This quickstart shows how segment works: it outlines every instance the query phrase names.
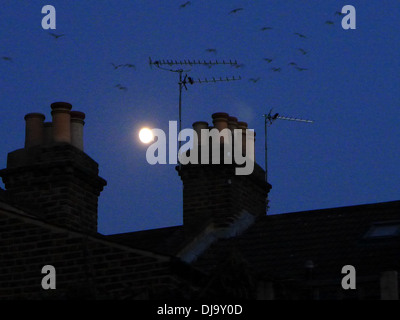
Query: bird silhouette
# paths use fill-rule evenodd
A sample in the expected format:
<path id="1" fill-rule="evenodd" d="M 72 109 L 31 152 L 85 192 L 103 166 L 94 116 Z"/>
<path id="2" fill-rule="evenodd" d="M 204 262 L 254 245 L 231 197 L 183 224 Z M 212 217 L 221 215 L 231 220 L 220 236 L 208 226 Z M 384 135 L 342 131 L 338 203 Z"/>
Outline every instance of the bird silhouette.
<path id="1" fill-rule="evenodd" d="M 262 27 L 260 30 L 263 31 L 270 30 L 274 29 L 271 27 Z"/>
<path id="2" fill-rule="evenodd" d="M 293 34 L 296 35 L 301 38 L 308 38 L 306 36 L 297 32 Z"/>
<path id="3" fill-rule="evenodd" d="M 6 61 L 12 62 L 13 61 L 11 57 L 5 56 L 3 56 L 2 59 Z"/>
<path id="4" fill-rule="evenodd" d="M 274 60 L 270 58 L 265 58 L 263 60 L 268 62 L 269 63 L 270 63 Z"/>
<path id="5" fill-rule="evenodd" d="M 189 1 L 188 1 L 184 3 L 179 6 L 180 8 L 184 8 L 192 3 Z"/>
<path id="6" fill-rule="evenodd" d="M 209 48 L 204 51 L 212 53 L 217 53 L 217 50 L 214 48 Z"/>
<path id="7" fill-rule="evenodd" d="M 294 67 L 299 71 L 303 71 L 308 70 L 307 68 L 303 68 L 298 66 Z"/>
<path id="8" fill-rule="evenodd" d="M 304 55 L 306 55 L 308 52 L 301 48 L 297 49 Z"/>
<path id="9" fill-rule="evenodd" d="M 242 64 L 233 64 L 232 67 L 238 68 L 242 68 L 246 65 Z"/>
<path id="10" fill-rule="evenodd" d="M 334 22 L 330 20 L 329 20 L 325 22 L 325 24 L 332 25 L 334 25 Z"/>
<path id="11" fill-rule="evenodd" d="M 116 65 L 113 63 L 110 64 L 113 66 L 115 70 L 121 67 L 123 65 Z"/>
<path id="12" fill-rule="evenodd" d="M 278 67 L 274 67 L 270 69 L 274 72 L 280 72 L 282 69 L 280 67 L 276 68 Z"/>
<path id="13" fill-rule="evenodd" d="M 135 65 L 133 64 L 128 63 L 121 66 L 126 67 L 136 69 Z"/>
<path id="14" fill-rule="evenodd" d="M 50 32 L 49 31 L 49 35 L 55 38 L 56 39 L 57 39 L 61 37 L 65 36 L 65 34 L 57 34 Z"/>
<path id="15" fill-rule="evenodd" d="M 126 91 L 127 91 L 127 87 L 122 86 L 121 84 L 117 84 L 115 87 L 121 90 Z"/>
<path id="16" fill-rule="evenodd" d="M 291 63 L 288 63 L 288 65 L 297 66 L 297 63 L 293 62 L 289 62 Z"/>
<path id="17" fill-rule="evenodd" d="M 228 13 L 231 14 L 236 13 L 245 9 L 242 8 L 237 8 L 232 10 Z"/>
<path id="18" fill-rule="evenodd" d="M 258 82 L 261 78 L 259 77 L 257 78 L 251 78 L 248 80 L 254 83 Z"/>

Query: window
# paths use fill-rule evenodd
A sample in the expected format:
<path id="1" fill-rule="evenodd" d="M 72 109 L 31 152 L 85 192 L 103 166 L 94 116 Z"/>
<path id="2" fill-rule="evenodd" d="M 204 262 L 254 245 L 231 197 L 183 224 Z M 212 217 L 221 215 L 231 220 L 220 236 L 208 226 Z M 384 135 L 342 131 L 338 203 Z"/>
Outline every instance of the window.
<path id="1" fill-rule="evenodd" d="M 390 222 L 382 223 L 375 223 L 369 230 L 365 236 L 367 238 L 372 238 L 391 237 L 395 237 L 400 235 L 400 222 L 396 221 L 398 222 L 394 222 L 388 223 Z"/>

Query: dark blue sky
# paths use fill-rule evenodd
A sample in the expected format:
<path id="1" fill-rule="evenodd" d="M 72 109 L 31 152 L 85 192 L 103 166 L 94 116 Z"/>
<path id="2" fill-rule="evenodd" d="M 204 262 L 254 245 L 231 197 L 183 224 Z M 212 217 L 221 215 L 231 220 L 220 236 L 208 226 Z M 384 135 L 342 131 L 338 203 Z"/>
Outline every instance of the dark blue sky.
<path id="1" fill-rule="evenodd" d="M 400 38 L 399 33 L 400 3 L 396 0 L 342 1 L 296 1 L 194 0 L 184 8 L 178 7 L 187 1 L 120 0 L 112 1 L 27 1 L 3 0 L 0 12 L 0 57 L 12 57 L 12 62 L 0 58 L 0 167 L 5 168 L 7 153 L 24 146 L 24 114 L 31 112 L 43 112 L 50 120 L 50 103 L 57 101 L 71 102 L 74 109 L 86 112 L 85 151 L 100 164 L 100 175 L 109 182 L 99 200 L 99 232 L 110 234 L 182 224 L 182 184 L 173 165 L 148 165 L 145 157 L 146 147 L 138 142 L 138 128 L 147 125 L 167 130 L 169 120 L 178 120 L 178 95 L 177 74 L 149 67 L 148 59 L 236 59 L 243 67 L 216 66 L 210 69 L 200 66 L 192 68 L 189 75 L 195 78 L 241 76 L 243 80 L 227 83 L 192 85 L 183 94 L 183 128 L 190 127 L 194 121 L 203 120 L 211 122 L 211 113 L 222 111 L 238 117 L 257 132 L 256 158 L 264 168 L 264 124 L 262 115 L 271 109 L 284 115 L 314 119 L 313 124 L 276 121 L 269 129 L 269 181 L 273 187 L 270 196 L 270 214 L 388 201 L 399 199 L 400 168 L 399 156 L 400 86 Z M 56 40 L 41 28 L 41 8 L 46 4 L 54 5 L 57 13 L 57 28 L 54 33 L 66 35 Z M 340 17 L 334 13 L 347 4 L 354 5 L 357 15 L 356 30 L 342 30 Z M 136 68 L 113 69 L 111 63 L 119 64 L 132 63 Z M 291 61 L 309 70 L 299 71 L 289 65 Z M 128 91 L 116 89 L 115 84 L 126 86 Z M 234 8 L 245 8 L 235 14 L 228 14 Z M 282 67 L 282 72 L 272 72 L 271 67 Z M 307 38 L 297 37 L 294 32 L 305 34 Z M 216 48 L 216 53 L 206 52 L 207 48 Z M 259 81 L 255 84 L 248 79 L 258 77 Z M 272 27 L 272 30 L 261 31 L 261 27 Z M 327 20 L 335 21 L 333 25 L 325 24 Z M 304 56 L 298 48 L 309 52 Z M 263 58 L 273 58 L 270 64 Z"/>

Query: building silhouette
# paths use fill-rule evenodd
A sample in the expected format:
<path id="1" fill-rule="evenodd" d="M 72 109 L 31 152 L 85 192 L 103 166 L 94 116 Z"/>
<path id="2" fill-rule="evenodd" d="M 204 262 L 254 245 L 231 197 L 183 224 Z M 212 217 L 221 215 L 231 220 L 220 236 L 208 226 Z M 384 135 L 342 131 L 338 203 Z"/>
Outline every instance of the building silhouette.
<path id="1" fill-rule="evenodd" d="M 32 113 L 25 115 L 26 127 L 25 147 L 8 153 L 7 168 L 0 171 L 6 190 L 0 189 L 0 299 L 213 299 L 282 300 L 301 299 L 398 299 L 400 256 L 400 201 L 273 215 L 267 215 L 268 195 L 271 185 L 265 181 L 265 171 L 256 162 L 252 175 L 235 175 L 236 163 L 179 165 L 177 171 L 183 183 L 183 225 L 114 235 L 103 235 L 97 232 L 97 200 L 107 182 L 98 175 L 98 164 L 85 153 L 83 142 L 84 113 L 71 110 L 72 106 L 64 101 L 51 104 L 52 122 L 45 122 L 44 114 Z M 211 129 L 245 130 L 248 124 L 220 111 L 212 115 L 212 126 L 202 120 L 193 124 L 194 130 Z M 56 274 L 56 290 L 44 290 L 41 284 L 44 275 L 40 272 L 45 265 L 55 266 Z M 354 266 L 356 273 L 356 289 L 344 289 L 342 268 L 347 265 Z"/>

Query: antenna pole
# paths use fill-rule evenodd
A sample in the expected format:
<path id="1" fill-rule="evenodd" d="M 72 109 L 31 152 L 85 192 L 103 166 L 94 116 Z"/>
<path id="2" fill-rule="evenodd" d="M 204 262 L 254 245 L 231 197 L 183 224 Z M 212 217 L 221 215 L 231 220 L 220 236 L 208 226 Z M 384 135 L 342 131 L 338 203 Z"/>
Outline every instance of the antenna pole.
<path id="1" fill-rule="evenodd" d="M 179 73 L 179 123 L 178 142 L 177 159 L 180 167 L 179 156 L 179 152 L 182 144 L 179 138 L 179 134 L 182 129 L 182 92 L 183 86 L 187 91 L 187 84 L 208 83 L 225 82 L 241 80 L 241 77 L 235 78 L 234 76 L 230 78 L 214 78 L 209 80 L 208 78 L 194 80 L 186 74 L 183 78 L 183 72 L 189 72 L 190 70 L 185 70 L 181 68 L 173 69 L 174 66 L 187 66 L 190 68 L 195 65 L 204 65 L 209 67 L 219 65 L 224 65 L 237 66 L 238 64 L 236 60 L 234 61 L 231 60 L 227 61 L 223 60 L 222 62 L 217 60 L 213 61 L 187 60 L 180 61 L 172 60 L 159 60 L 153 61 L 149 56 L 149 63 L 150 67 L 155 66 L 160 69 L 172 72 Z"/>
<path id="2" fill-rule="evenodd" d="M 269 122 L 271 126 L 273 122 L 278 119 L 281 120 L 285 120 L 299 122 L 308 123 L 312 123 L 315 121 L 311 120 L 303 119 L 291 117 L 281 116 L 278 112 L 274 115 L 272 115 L 272 108 L 267 116 L 267 114 L 262 115 L 265 119 L 264 125 L 265 127 L 265 181 L 268 182 L 268 165 L 267 160 L 268 162 L 267 155 L 267 132 L 268 122 Z"/>
<path id="3" fill-rule="evenodd" d="M 264 120 L 265 134 L 265 181 L 268 182 L 268 164 L 267 147 L 267 117 L 268 116 L 264 115 L 265 121 Z"/>
<path id="4" fill-rule="evenodd" d="M 182 74 L 183 70 L 182 69 L 178 70 L 179 74 L 179 122 L 178 141 L 178 149 L 177 156 L 178 154 L 178 159 L 177 159 L 180 166 L 179 157 L 179 153 L 181 146 L 181 142 L 179 138 L 179 133 L 181 132 L 182 126 L 182 89 L 183 85 L 182 78 Z"/>

